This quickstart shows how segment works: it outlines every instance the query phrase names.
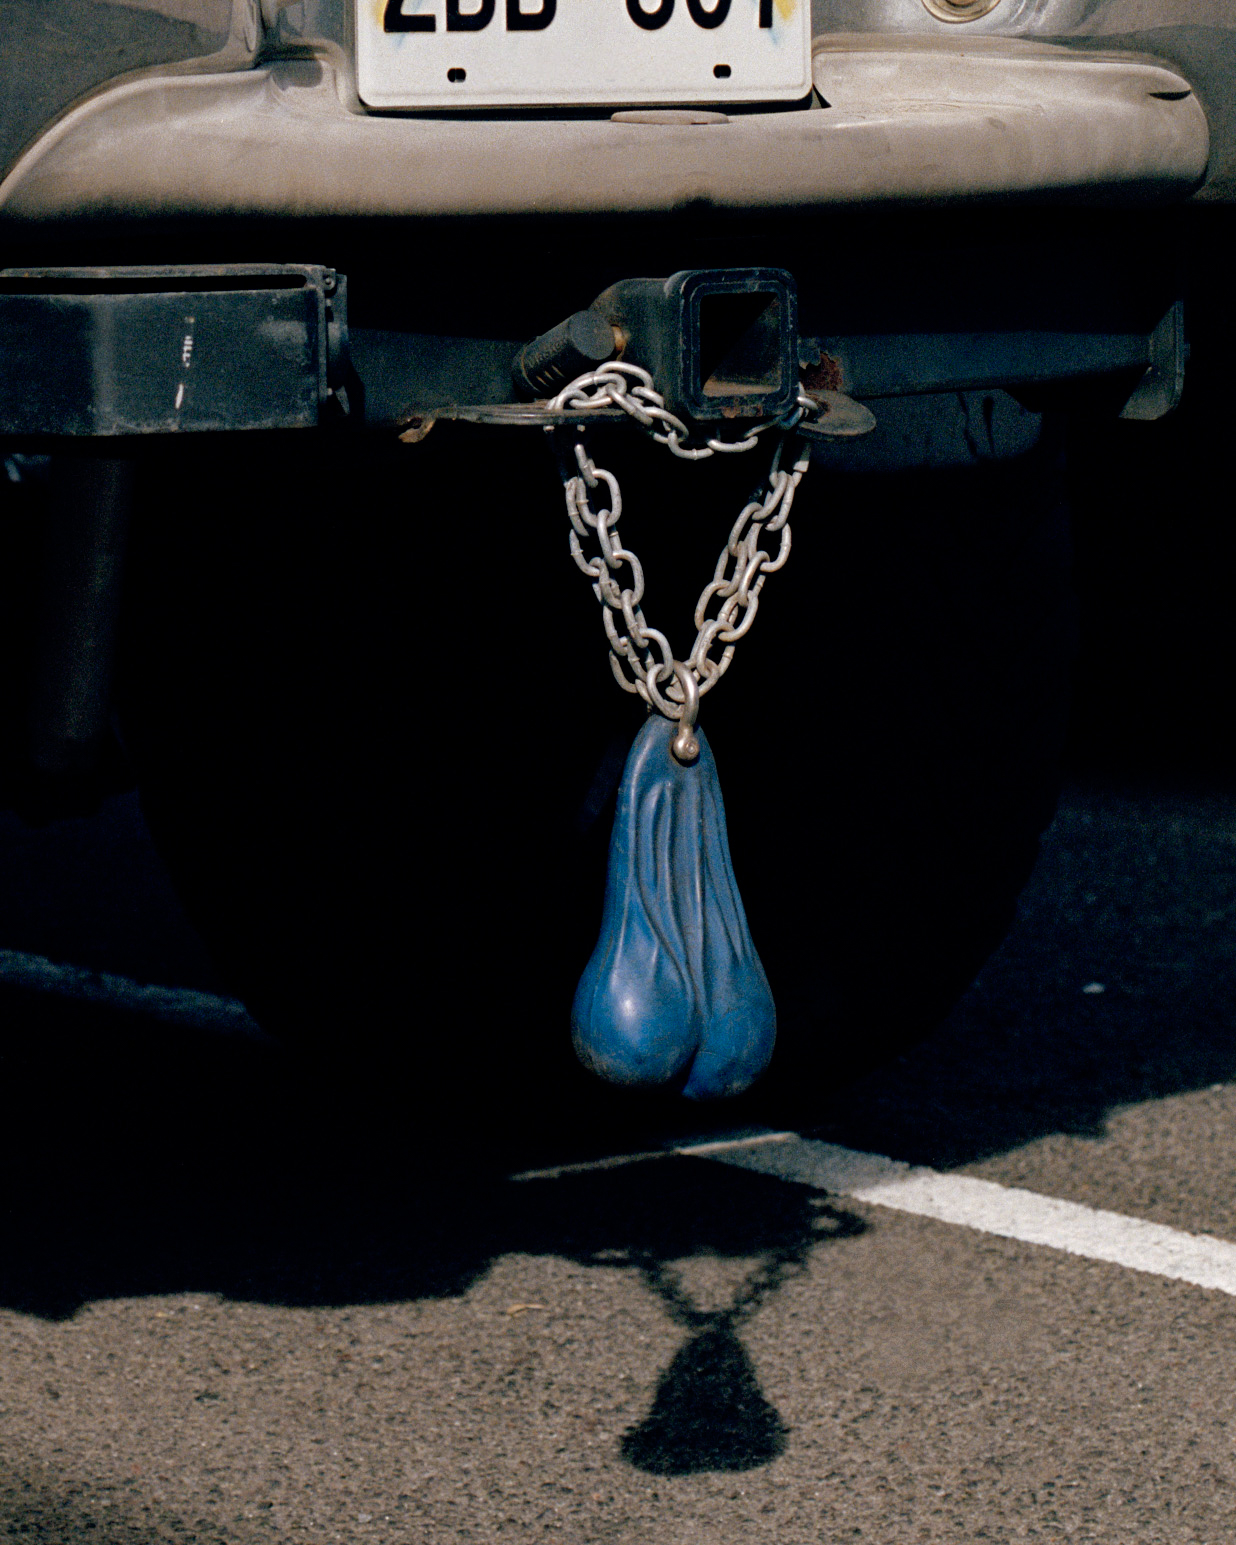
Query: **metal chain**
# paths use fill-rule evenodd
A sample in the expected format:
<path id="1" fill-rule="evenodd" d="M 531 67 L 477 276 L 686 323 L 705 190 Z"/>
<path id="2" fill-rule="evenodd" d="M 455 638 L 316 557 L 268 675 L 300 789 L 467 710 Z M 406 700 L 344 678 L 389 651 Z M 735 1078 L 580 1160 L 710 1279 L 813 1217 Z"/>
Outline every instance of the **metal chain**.
<path id="1" fill-rule="evenodd" d="M 788 519 L 796 490 L 811 457 L 805 442 L 791 443 L 791 431 L 817 404 L 801 390 L 791 413 L 754 427 L 742 441 L 708 440 L 703 447 L 688 446 L 689 427 L 666 407 L 647 370 L 616 361 L 570 382 L 549 406 L 558 411 L 618 406 L 651 432 L 652 437 L 682 459 L 699 460 L 717 453 L 745 452 L 758 445 L 758 436 L 771 428 L 779 431 L 764 491 L 753 497 L 740 512 L 694 611 L 696 638 L 686 660 L 677 660 L 664 633 L 648 625 L 641 607 L 645 586 L 643 567 L 634 552 L 622 544 L 617 528 L 622 509 L 621 492 L 615 474 L 596 465 L 587 452 L 582 424 L 571 447 L 575 470 L 563 468 L 571 554 L 580 570 L 593 581 L 611 651 L 610 661 L 617 683 L 681 726 L 673 748 L 680 761 L 693 761 L 699 752 L 693 732 L 700 698 L 714 686 L 731 664 L 735 646 L 753 624 L 766 577 L 786 565 L 792 544 Z M 759 545 L 765 534 L 778 536 L 775 555 Z M 608 498 L 608 507 L 593 508 L 595 491 Z M 588 557 L 583 546 L 594 537 L 599 551 Z M 782 464 L 788 443 L 794 458 L 788 472 Z M 625 585 L 619 577 L 624 567 L 631 571 Z"/>

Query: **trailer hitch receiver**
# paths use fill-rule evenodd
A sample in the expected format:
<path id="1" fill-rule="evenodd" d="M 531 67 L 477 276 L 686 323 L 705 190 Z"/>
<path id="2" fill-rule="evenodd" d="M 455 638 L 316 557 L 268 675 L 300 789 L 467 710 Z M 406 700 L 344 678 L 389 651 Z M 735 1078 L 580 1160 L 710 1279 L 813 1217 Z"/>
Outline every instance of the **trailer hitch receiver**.
<path id="1" fill-rule="evenodd" d="M 513 361 L 513 377 L 525 395 L 550 395 L 577 374 L 614 356 L 648 370 L 673 413 L 697 422 L 778 417 L 793 408 L 798 388 L 797 298 L 793 277 L 783 269 L 684 269 L 667 278 L 637 278 L 620 281 L 604 291 L 589 307 L 526 346 Z"/>
<path id="2" fill-rule="evenodd" d="M 768 268 L 682 270 L 665 279 L 625 279 L 605 290 L 592 305 L 617 330 L 622 342 L 622 358 L 650 370 L 673 410 L 700 422 L 780 416 L 793 406 L 798 388 L 797 296 L 793 277 L 784 270 Z"/>

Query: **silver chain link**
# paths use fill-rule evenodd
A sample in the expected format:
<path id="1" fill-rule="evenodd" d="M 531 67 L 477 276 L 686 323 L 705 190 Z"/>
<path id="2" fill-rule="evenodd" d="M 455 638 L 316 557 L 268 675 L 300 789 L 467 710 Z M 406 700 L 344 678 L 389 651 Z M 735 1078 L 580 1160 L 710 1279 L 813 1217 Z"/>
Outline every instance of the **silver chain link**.
<path id="1" fill-rule="evenodd" d="M 600 600 L 614 676 L 624 690 L 637 694 L 667 719 L 683 721 L 673 748 L 681 760 L 692 761 L 699 751 L 692 733 L 700 697 L 712 688 L 730 666 L 736 644 L 753 624 L 766 577 L 786 565 L 792 545 L 789 518 L 794 496 L 811 456 L 802 440 L 793 445 L 791 469 L 781 466 L 793 428 L 817 405 L 801 389 L 792 412 L 754 427 L 741 441 L 708 440 L 704 446 L 690 447 L 688 426 L 667 408 L 649 373 L 638 366 L 615 362 L 576 378 L 548 405 L 557 412 L 619 406 L 678 457 L 693 460 L 756 448 L 759 434 L 779 430 L 764 493 L 749 500 L 736 519 L 694 613 L 696 638 L 686 660 L 677 660 L 664 633 L 647 624 L 641 605 L 645 589 L 644 570 L 636 554 L 622 544 L 617 527 L 622 511 L 622 495 L 615 474 L 596 465 L 586 450 L 584 426 L 578 427 L 572 450 L 576 471 L 563 474 L 572 556 Z M 778 536 L 775 554 L 760 546 L 764 534 Z M 599 551 L 588 557 L 583 546 L 594 538 Z M 599 489 L 603 506 L 594 509 L 593 497 Z M 626 584 L 619 578 L 624 567 L 630 571 Z M 721 645 L 719 659 L 711 652 Z"/>

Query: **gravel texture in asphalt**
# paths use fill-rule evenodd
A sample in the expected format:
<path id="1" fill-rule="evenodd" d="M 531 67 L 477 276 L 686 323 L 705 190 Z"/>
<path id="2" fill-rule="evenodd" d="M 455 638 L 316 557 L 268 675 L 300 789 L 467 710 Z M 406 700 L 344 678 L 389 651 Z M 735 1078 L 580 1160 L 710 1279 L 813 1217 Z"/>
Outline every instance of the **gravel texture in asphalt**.
<path id="1" fill-rule="evenodd" d="M 206 1035 L 1 986 L 0 1153 L 6 1188 L 0 1260 L 0 1531 L 49 1544 L 286 1541 L 301 1545 L 523 1540 L 721 1545 L 1071 1539 L 1105 1545 L 1220 1545 L 1236 1536 L 1236 1298 L 836 1197 L 702 1158 L 676 1157 L 522 1183 L 481 1178 L 468 1163 L 477 1133 L 419 1150 L 406 1132 L 376 1131 L 363 1104 L 296 1084 L 271 1045 Z M 1068 793 L 1014 934 L 937 1036 L 823 1107 L 818 1135 L 849 1146 L 965 1173 L 1236 1240 L 1236 1039 L 1231 1030 L 1236 804 L 1227 795 L 1120 791 L 1105 783 Z M 170 945 L 206 988 L 210 971 L 188 939 Z M 124 950 L 89 964 L 123 970 Z"/>

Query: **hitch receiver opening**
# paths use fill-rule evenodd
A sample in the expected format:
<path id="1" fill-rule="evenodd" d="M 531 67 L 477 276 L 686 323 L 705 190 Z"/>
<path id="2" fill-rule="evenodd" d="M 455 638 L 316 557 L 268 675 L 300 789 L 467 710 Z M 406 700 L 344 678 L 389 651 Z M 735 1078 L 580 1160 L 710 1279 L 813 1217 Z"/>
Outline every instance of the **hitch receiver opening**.
<path id="1" fill-rule="evenodd" d="M 798 383 L 797 293 L 792 275 L 778 268 L 684 270 L 664 279 L 631 279 L 613 285 L 595 300 L 592 308 L 617 329 L 624 342 L 622 358 L 649 370 L 675 412 L 700 422 L 780 416 L 794 405 Z"/>

